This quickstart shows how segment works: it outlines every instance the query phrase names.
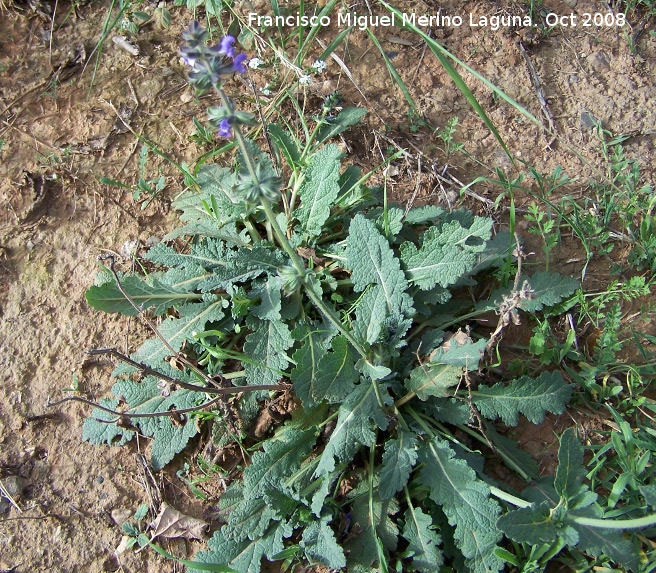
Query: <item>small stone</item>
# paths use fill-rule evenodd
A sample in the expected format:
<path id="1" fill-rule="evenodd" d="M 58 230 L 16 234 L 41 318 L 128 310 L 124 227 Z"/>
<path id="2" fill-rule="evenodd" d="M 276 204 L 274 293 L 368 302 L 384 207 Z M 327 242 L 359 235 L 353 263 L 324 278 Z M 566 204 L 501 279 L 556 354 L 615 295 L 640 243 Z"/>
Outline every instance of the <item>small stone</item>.
<path id="1" fill-rule="evenodd" d="M 19 476 L 11 475 L 1 479 L 5 489 L 10 496 L 15 499 L 21 497 L 26 485 L 26 480 Z"/>
<path id="2" fill-rule="evenodd" d="M 585 129 L 590 129 L 595 128 L 598 122 L 594 116 L 588 111 L 582 111 L 580 117 L 581 127 Z"/>
<path id="3" fill-rule="evenodd" d="M 99 476 L 95 477 L 97 478 L 95 479 L 96 483 L 101 484 L 103 483 L 105 479 L 104 477 L 99 475 Z"/>
<path id="4" fill-rule="evenodd" d="M 183 103 L 187 103 L 191 102 L 194 98 L 194 96 L 190 91 L 186 91 L 182 93 L 180 97 L 180 101 Z"/>
<path id="5" fill-rule="evenodd" d="M 114 522 L 115 523 L 120 526 L 131 518 L 133 513 L 130 509 L 124 508 L 116 508 L 111 511 L 111 517 Z"/>

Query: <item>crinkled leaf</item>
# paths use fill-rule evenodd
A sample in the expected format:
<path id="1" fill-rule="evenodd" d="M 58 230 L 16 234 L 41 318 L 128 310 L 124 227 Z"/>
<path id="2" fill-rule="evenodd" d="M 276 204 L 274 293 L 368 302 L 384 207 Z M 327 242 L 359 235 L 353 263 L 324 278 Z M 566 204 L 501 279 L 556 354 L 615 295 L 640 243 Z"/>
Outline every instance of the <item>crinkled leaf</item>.
<path id="1" fill-rule="evenodd" d="M 477 261 L 477 253 L 483 250 L 491 232 L 492 220 L 488 218 L 476 217 L 470 228 L 462 227 L 459 221 L 452 221 L 439 226 L 429 228 L 422 237 L 420 249 L 410 242 L 406 242 L 401 245 L 400 256 L 408 280 L 418 286 L 423 290 L 431 289 L 438 284 L 444 287 L 454 284 L 466 273 L 472 269 Z"/>
<path id="2" fill-rule="evenodd" d="M 300 545 L 311 562 L 315 561 L 333 569 L 340 569 L 346 566 L 346 560 L 344 551 L 336 541 L 333 531 L 328 524 L 327 519 L 322 519 L 311 523 L 304 529 Z"/>
<path id="3" fill-rule="evenodd" d="M 376 225 L 380 231 L 382 233 L 389 238 L 392 238 L 399 234 L 403 228 L 404 210 L 397 207 L 390 207 L 385 211 L 383 211 L 376 220 Z"/>
<path id="4" fill-rule="evenodd" d="M 224 528 L 224 534 L 227 539 L 238 541 L 243 541 L 247 539 L 255 540 L 262 536 L 268 528 L 271 521 L 277 516 L 277 512 L 273 509 L 267 506 L 263 497 L 249 498 L 243 500 L 233 508 L 229 515 L 227 524 Z"/>
<path id="5" fill-rule="evenodd" d="M 223 307 L 223 301 L 214 295 L 205 295 L 204 300 L 198 303 L 188 303 L 177 307 L 179 318 L 169 317 L 160 324 L 158 331 L 176 353 L 186 340 L 193 340 L 193 332 L 202 332 L 208 322 L 220 320 L 224 316 Z M 152 367 L 157 368 L 160 362 L 166 357 L 171 355 L 171 351 L 165 346 L 159 338 L 150 338 L 132 355 L 132 359 Z"/>
<path id="6" fill-rule="evenodd" d="M 410 474 L 417 459 L 417 452 L 415 448 L 417 441 L 415 434 L 403 431 L 399 431 L 397 439 L 388 440 L 385 445 L 385 451 L 382 458 L 382 465 L 380 473 L 380 478 L 379 495 L 382 500 L 386 500 L 391 498 L 406 485 Z"/>
<path id="7" fill-rule="evenodd" d="M 497 526 L 511 539 L 518 542 L 524 542 L 534 545 L 539 545 L 546 542 L 552 542 L 556 540 L 558 534 L 551 515 L 550 503 L 546 501 L 539 504 L 533 504 L 532 506 L 511 511 L 497 519 Z"/>
<path id="8" fill-rule="evenodd" d="M 382 320 L 391 315 L 411 316 L 413 312 L 411 298 L 405 292 L 408 286 L 399 262 L 386 239 L 379 233 L 374 224 L 359 213 L 353 219 L 350 225 L 346 253 L 347 258 L 346 265 L 352 272 L 351 278 L 354 288 L 358 293 L 364 290 L 370 285 L 374 285 L 361 298 L 356 311 L 356 330 L 366 335 L 362 337 L 371 344 L 376 341 L 380 333 Z"/>
<path id="9" fill-rule="evenodd" d="M 465 340 L 462 344 L 458 344 L 457 335 L 435 350 L 431 355 L 431 364 L 444 364 L 462 367 L 466 367 L 469 371 L 476 370 L 483 355 L 488 341 L 485 338 L 473 343 L 470 339 Z"/>
<path id="10" fill-rule="evenodd" d="M 248 384 L 275 384 L 281 377 L 281 371 L 285 370 L 290 362 L 286 351 L 293 346 L 294 342 L 287 324 L 279 320 L 265 321 L 249 316 L 247 320 L 247 325 L 253 332 L 247 336 L 244 346 L 244 351 L 253 362 L 248 362 L 244 364 Z"/>
<path id="11" fill-rule="evenodd" d="M 530 299 L 525 299 L 521 301 L 520 308 L 528 312 L 537 312 L 543 310 L 543 308 L 554 306 L 574 293 L 580 287 L 580 282 L 575 278 L 556 273 L 542 272 L 538 272 L 528 279 L 532 291 Z"/>
<path id="12" fill-rule="evenodd" d="M 198 288 L 205 292 L 217 289 L 225 289 L 236 283 L 243 283 L 253 279 L 264 273 L 273 273 L 279 267 L 285 264 L 288 260 L 284 253 L 278 249 L 273 248 L 267 243 L 261 242 L 250 248 L 245 247 L 235 250 L 229 250 L 226 255 L 225 264 L 219 267 L 215 267 L 212 274 L 199 284 Z"/>
<path id="13" fill-rule="evenodd" d="M 289 476 L 298 469 L 302 460 L 307 456 L 316 440 L 316 434 L 314 429 L 306 430 L 300 430 L 285 426 L 276 432 L 274 436 L 264 442 L 264 451 L 255 453 L 252 457 L 251 464 L 243 471 L 244 481 L 244 488 L 250 498 L 261 496 L 267 489 L 273 489 L 277 487 L 282 479 Z"/>
<path id="14" fill-rule="evenodd" d="M 329 123 L 325 124 L 320 128 L 315 140 L 317 145 L 326 141 L 331 138 L 336 136 L 344 131 L 349 127 L 358 123 L 363 116 L 365 115 L 367 110 L 365 108 L 351 107 L 342 110 L 336 118 L 332 118 Z"/>
<path id="15" fill-rule="evenodd" d="M 239 542 L 227 539 L 223 534 L 225 527 L 215 533 L 208 543 L 209 551 L 198 553 L 196 560 L 202 563 L 210 563 L 227 564 L 240 573 L 259 573 L 261 569 L 261 560 L 263 556 L 269 559 L 284 549 L 283 538 L 289 537 L 292 532 L 291 527 L 284 523 L 280 522 L 271 525 L 263 536 L 252 541 L 247 540 Z"/>
<path id="16" fill-rule="evenodd" d="M 315 386 L 318 375 L 319 362 L 326 351 L 331 333 L 304 325 L 294 330 L 294 336 L 301 341 L 301 345 L 292 356 L 296 365 L 290 373 L 290 378 L 294 386 L 294 390 L 306 408 L 315 405 Z"/>
<path id="17" fill-rule="evenodd" d="M 404 538 L 408 540 L 409 544 L 407 550 L 412 555 L 412 564 L 414 569 L 422 573 L 433 573 L 439 570 L 443 560 L 442 553 L 439 548 L 440 541 L 440 536 L 433 530 L 431 517 L 423 512 L 418 508 L 409 508 L 405 514 L 405 526 L 402 532 Z"/>
<path id="18" fill-rule="evenodd" d="M 290 168 L 300 165 L 301 153 L 296 142 L 290 133 L 277 124 L 274 123 L 267 126 L 272 139 L 276 146 L 285 158 Z"/>
<path id="19" fill-rule="evenodd" d="M 496 524 L 500 509 L 497 503 L 490 498 L 490 490 L 487 484 L 476 478 L 476 474 L 463 460 L 454 458 L 455 453 L 445 442 L 435 438 L 420 448 L 420 459 L 425 465 L 419 476 L 420 483 L 430 488 L 430 498 L 441 506 L 451 525 L 455 527 L 455 537 L 457 544 L 473 570 L 477 573 L 497 571 L 503 566 L 503 562 L 494 554 L 496 544 L 502 536 Z"/>
<path id="20" fill-rule="evenodd" d="M 338 419 L 315 472 L 316 477 L 332 472 L 335 468 L 335 457 L 340 462 L 350 461 L 355 453 L 363 446 L 372 446 L 375 440 L 374 423 L 381 429 L 386 429 L 388 421 L 384 411 L 379 406 L 374 389 L 375 382 L 365 379 L 360 384 L 344 402 L 338 411 Z"/>
<path id="21" fill-rule="evenodd" d="M 339 403 L 355 389 L 355 384 L 359 379 L 359 373 L 355 367 L 357 357 L 345 337 L 340 335 L 334 338 L 332 342 L 332 351 L 324 353 L 319 362 L 317 375 L 312 390 L 313 399 L 317 402 L 325 400 L 331 403 Z"/>
<path id="22" fill-rule="evenodd" d="M 254 287 L 251 291 L 250 295 L 254 298 L 260 298 L 260 304 L 252 307 L 250 311 L 251 314 L 263 320 L 281 320 L 282 295 L 281 291 L 284 281 L 280 276 L 269 276 L 264 284 Z"/>
<path id="23" fill-rule="evenodd" d="M 463 373 L 463 367 L 441 364 L 432 364 L 428 364 L 419 366 L 411 371 L 410 376 L 405 382 L 405 387 L 416 394 L 419 399 L 426 400 L 431 396 L 442 397 L 447 397 L 453 395 L 452 387 L 457 385 Z"/>
<path id="24" fill-rule="evenodd" d="M 653 509 L 656 509 L 656 485 L 645 485 L 643 486 L 639 486 L 640 491 L 648 505 Z"/>
<path id="25" fill-rule="evenodd" d="M 124 290 L 137 306 L 143 310 L 154 307 L 153 311 L 154 315 L 161 315 L 173 306 L 200 299 L 202 295 L 187 292 L 173 288 L 161 282 L 154 277 L 147 281 L 135 275 L 123 277 L 121 284 Z M 112 281 L 99 286 L 93 286 L 88 289 L 85 294 L 87 302 L 94 308 L 107 312 L 115 312 L 134 317 L 138 312 L 121 291 L 116 283 Z"/>
<path id="26" fill-rule="evenodd" d="M 587 489 L 583 482 L 587 472 L 584 467 L 584 450 L 577 436 L 574 428 L 569 428 L 561 435 L 558 456 L 558 465 L 554 482 L 554 487 L 558 495 L 565 499 L 570 500 L 575 498 L 581 493 L 583 488 Z"/>
<path id="27" fill-rule="evenodd" d="M 339 192 L 339 173 L 341 153 L 336 145 L 331 144 L 319 149 L 313 156 L 310 164 L 305 171 L 305 180 L 299 190 L 301 206 L 293 213 L 308 237 L 315 237 L 322 233 L 324 224 L 329 217 L 331 208 Z"/>
<path id="28" fill-rule="evenodd" d="M 634 539 L 625 537 L 623 530 L 601 528 L 581 525 L 573 521 L 569 521 L 571 527 L 575 529 L 579 537 L 577 546 L 582 550 L 597 557 L 603 553 L 616 562 L 624 566 L 627 570 L 635 572 L 642 571 L 640 553 Z M 603 517 L 603 510 L 596 504 L 575 512 L 578 516 L 598 519 Z"/>
<path id="29" fill-rule="evenodd" d="M 201 392 L 197 392 L 183 389 L 171 392 L 169 396 L 163 396 L 158 385 L 158 379 L 153 376 L 148 376 L 138 383 L 130 380 L 120 380 L 112 387 L 112 393 L 123 398 L 128 406 L 127 413 L 149 414 L 155 412 L 163 412 L 175 409 L 184 409 L 198 407 L 205 401 L 205 395 Z M 171 461 L 175 455 L 184 449 L 191 438 L 197 434 L 197 427 L 194 419 L 187 417 L 182 422 L 176 421 L 168 416 L 147 417 L 133 418 L 132 423 L 139 427 L 142 434 L 153 437 L 151 448 L 151 463 L 154 469 L 158 471 Z"/>
<path id="30" fill-rule="evenodd" d="M 94 409 L 91 413 L 90 417 L 85 420 L 83 426 L 82 439 L 96 445 L 105 444 L 110 445 L 121 446 L 130 441 L 136 435 L 133 431 L 122 428 L 116 424 L 106 422 L 116 419 L 116 415 L 104 411 L 99 409 Z M 99 402 L 101 406 L 115 410 L 120 402 L 119 398 L 113 399 L 102 398 Z"/>
<path id="31" fill-rule="evenodd" d="M 410 209 L 404 219 L 405 223 L 413 225 L 427 223 L 435 220 L 441 217 L 445 212 L 444 208 L 434 205 L 427 205 L 419 207 L 414 207 Z"/>
<path id="32" fill-rule="evenodd" d="M 222 239 L 231 244 L 241 245 L 246 244 L 246 238 L 241 236 L 237 232 L 234 221 L 241 219 L 247 211 L 246 206 L 231 193 L 236 183 L 236 176 L 232 170 L 214 165 L 206 165 L 201 167 L 196 178 L 200 191 L 191 190 L 184 193 L 172 204 L 175 209 L 182 211 L 180 218 L 186 225 L 166 235 L 163 240 L 170 240 L 185 235 L 198 235 Z M 209 207 L 215 213 L 208 212 Z"/>
<path id="33" fill-rule="evenodd" d="M 199 266 L 207 270 L 211 270 L 217 267 L 225 266 L 225 258 L 228 251 L 223 241 L 213 238 L 206 238 L 191 245 L 189 253 L 179 253 L 173 248 L 163 243 L 159 243 L 151 248 L 146 254 L 144 258 L 162 266 L 171 267 L 180 267 L 185 268 L 190 266 L 197 267 Z"/>
<path id="34" fill-rule="evenodd" d="M 572 386 L 565 383 L 559 371 L 542 373 L 537 379 L 524 376 L 511 382 L 510 384 L 498 383 L 491 387 L 484 385 L 479 386 L 472 394 L 473 401 L 483 416 L 492 420 L 500 417 L 506 425 L 514 426 L 518 424 L 520 413 L 533 423 L 538 425 L 544 418 L 547 411 L 556 414 L 562 413 L 571 396 Z"/>

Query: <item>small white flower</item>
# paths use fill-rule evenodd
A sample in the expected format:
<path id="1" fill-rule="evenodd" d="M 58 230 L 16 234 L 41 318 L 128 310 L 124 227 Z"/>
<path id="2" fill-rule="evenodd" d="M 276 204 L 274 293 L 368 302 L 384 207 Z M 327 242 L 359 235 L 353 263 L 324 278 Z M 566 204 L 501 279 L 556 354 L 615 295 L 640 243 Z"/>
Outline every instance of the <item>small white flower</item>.
<path id="1" fill-rule="evenodd" d="M 319 73 L 323 72 L 327 67 L 327 65 L 325 61 L 321 60 L 317 60 L 312 64 L 312 68 L 313 68 Z"/>
<path id="2" fill-rule="evenodd" d="M 262 94 L 266 96 L 270 96 L 272 92 L 271 91 L 268 86 L 263 87 L 265 88 L 261 88 L 261 90 Z"/>
<path id="3" fill-rule="evenodd" d="M 248 66 L 252 69 L 258 69 L 264 62 L 260 59 L 256 57 L 250 60 Z"/>
<path id="4" fill-rule="evenodd" d="M 312 84 L 313 80 L 312 80 L 311 76 L 307 75 L 308 74 L 304 74 L 299 77 L 299 85 L 307 86 L 308 85 Z"/>

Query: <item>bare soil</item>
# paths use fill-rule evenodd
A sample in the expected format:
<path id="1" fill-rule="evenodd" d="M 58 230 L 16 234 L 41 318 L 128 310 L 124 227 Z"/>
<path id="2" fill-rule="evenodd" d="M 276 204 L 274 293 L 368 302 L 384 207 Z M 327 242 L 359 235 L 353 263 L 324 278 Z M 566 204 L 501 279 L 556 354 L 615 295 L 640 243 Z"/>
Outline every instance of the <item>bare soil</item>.
<path id="1" fill-rule="evenodd" d="M 145 440 L 128 448 L 95 447 L 81 442 L 81 426 L 90 408 L 72 401 L 54 409 L 46 404 L 67 396 L 63 389 L 73 387 L 93 401 L 105 396 L 112 385 L 109 362 L 88 359 L 87 349 L 111 346 L 130 352 L 147 334 L 135 320 L 95 312 L 85 303 L 84 292 L 93 282 L 98 255 L 109 249 L 126 259 L 170 231 L 176 221 L 169 202 L 183 188 L 182 177 L 167 159 L 149 154 L 147 177 L 166 176 L 166 189 L 144 209 L 130 192 L 98 183 L 103 176 L 133 184 L 138 180 L 139 134 L 153 142 L 175 162 L 193 163 L 205 150 L 191 140 L 193 115 L 202 120 L 211 99 L 196 100 L 188 88 L 177 52 L 188 11 L 171 6 L 174 24 L 167 31 L 149 23 L 137 35 L 138 57 L 108 39 L 98 59 L 90 57 L 99 40 L 110 4 L 106 1 L 73 8 L 60 3 L 52 21 L 28 8 L 20 15 L 11 7 L 0 13 L 0 360 L 4 378 L 0 388 L 0 479 L 12 484 L 16 475 L 24 480 L 13 505 L 0 518 L 0 571 L 98 572 L 103 571 L 179 571 L 183 568 L 148 551 L 116 553 L 121 540 L 120 523 L 143 503 L 152 504 L 140 452 L 149 450 Z M 606 172 L 589 118 L 594 117 L 613 133 L 630 135 L 624 145 L 629 157 L 639 159 L 647 179 L 653 180 L 656 108 L 654 23 L 647 20 L 631 51 L 630 43 L 642 15 L 633 13 L 626 28 L 558 27 L 536 42 L 520 28 L 471 28 L 467 15 L 525 14 L 521 3 L 449 2 L 442 6 L 442 14 L 463 15 L 463 26 L 432 30 L 435 37 L 453 53 L 545 122 L 519 41 L 537 73 L 558 138 L 541 131 L 465 71 L 463 76 L 514 155 L 544 174 L 559 166 L 578 181 L 566 191 L 581 194 L 587 181 Z M 460 119 L 456 137 L 470 155 L 446 155 L 441 139 L 409 116 L 403 96 L 392 83 L 381 56 L 364 32 L 355 31 L 339 54 L 353 76 L 353 84 L 333 61 L 309 94 L 339 88 L 346 104 L 367 106 L 366 127 L 353 129 L 343 142 L 354 161 L 372 166 L 390 144 L 407 148 L 414 158 L 397 165 L 390 182 L 398 200 L 462 204 L 488 214 L 499 189 L 482 183 L 471 188 L 480 198 L 459 198 L 453 177 L 466 184 L 498 167 L 512 177 L 516 172 L 508 157 L 423 43 L 398 27 L 373 30 L 426 118 L 440 129 L 455 115 Z M 201 519 L 216 499 L 200 504 L 171 470 L 154 477 L 164 499 L 172 506 Z M 522 426 L 520 439 L 548 472 L 553 468 L 551 434 L 565 422 L 549 418 L 545 427 Z M 547 6 L 560 13 L 607 13 L 602 3 L 547 0 Z M 576 246 L 557 254 L 556 270 L 576 276 L 582 265 L 564 262 L 578 258 Z M 184 558 L 203 546 L 199 542 L 178 540 L 165 547 Z M 436 14 L 436 4 L 400 2 L 407 12 Z M 604 285 L 610 265 L 600 264 L 588 276 Z M 250 73 L 257 90 L 269 80 L 266 70 Z M 233 95 L 247 94 L 247 85 L 234 80 L 226 86 Z M 319 36 L 326 45 L 338 30 L 334 25 Z M 317 45 L 306 66 L 324 49 Z M 367 5 L 358 3 L 355 10 L 365 14 Z M 189 450 L 180 463 L 194 458 Z"/>

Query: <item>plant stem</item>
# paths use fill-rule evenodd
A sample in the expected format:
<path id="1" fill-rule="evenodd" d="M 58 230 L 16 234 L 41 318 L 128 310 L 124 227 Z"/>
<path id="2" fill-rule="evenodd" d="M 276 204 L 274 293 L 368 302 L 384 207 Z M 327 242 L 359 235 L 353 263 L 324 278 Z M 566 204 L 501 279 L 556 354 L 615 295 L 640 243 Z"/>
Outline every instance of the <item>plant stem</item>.
<path id="1" fill-rule="evenodd" d="M 597 518 L 591 518 L 572 516 L 568 516 L 568 520 L 580 525 L 598 528 L 618 530 L 639 529 L 656 525 L 656 513 L 639 518 L 622 520 L 618 520 Z"/>

